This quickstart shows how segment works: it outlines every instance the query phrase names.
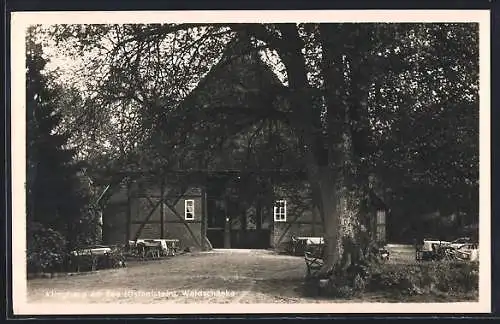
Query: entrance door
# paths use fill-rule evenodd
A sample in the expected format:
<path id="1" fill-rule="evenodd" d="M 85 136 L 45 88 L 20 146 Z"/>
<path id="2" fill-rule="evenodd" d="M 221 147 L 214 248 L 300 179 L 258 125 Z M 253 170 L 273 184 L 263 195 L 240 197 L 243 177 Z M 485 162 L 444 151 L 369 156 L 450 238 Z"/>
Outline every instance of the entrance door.
<path id="1" fill-rule="evenodd" d="M 223 202 L 219 199 L 208 198 L 207 201 L 207 237 L 211 243 L 213 248 L 224 248 L 224 242 L 225 214 L 225 210 Z"/>
<path id="2" fill-rule="evenodd" d="M 266 249 L 270 247 L 270 231 L 268 228 L 262 229 L 262 223 L 261 210 L 255 206 L 249 206 L 250 209 L 245 218 L 242 214 L 244 211 L 242 204 L 233 202 L 227 203 L 222 199 L 207 199 L 207 237 L 214 248 Z"/>
<path id="3" fill-rule="evenodd" d="M 230 236 L 232 248 L 251 249 L 265 249 L 270 247 L 270 233 L 269 229 L 262 229 L 262 210 L 256 201 L 250 203 L 243 201 L 238 201 L 234 204 L 229 206 L 229 212 L 228 214 L 232 222 Z"/>
<path id="4" fill-rule="evenodd" d="M 270 247 L 270 229 L 246 229 L 248 230 L 231 231 L 231 245 L 233 248 L 250 249 L 266 249 Z"/>

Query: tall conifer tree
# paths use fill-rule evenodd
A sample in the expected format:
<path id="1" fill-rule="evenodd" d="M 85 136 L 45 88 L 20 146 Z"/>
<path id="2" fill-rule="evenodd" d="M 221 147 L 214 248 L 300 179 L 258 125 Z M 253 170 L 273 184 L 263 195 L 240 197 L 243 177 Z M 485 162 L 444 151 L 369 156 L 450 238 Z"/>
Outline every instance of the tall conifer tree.
<path id="1" fill-rule="evenodd" d="M 29 30 L 27 38 L 26 71 L 27 153 L 27 208 L 28 222 L 36 222 L 60 232 L 67 238 L 71 247 L 75 244 L 78 231 L 78 226 L 81 222 L 83 209 L 85 205 L 86 195 L 82 192 L 78 176 L 80 166 L 74 162 L 75 151 L 67 147 L 69 135 L 59 130 L 62 117 L 58 110 L 62 93 L 62 88 L 52 81 L 50 73 L 45 70 L 47 61 L 43 56 L 42 46 L 33 39 L 33 30 Z"/>

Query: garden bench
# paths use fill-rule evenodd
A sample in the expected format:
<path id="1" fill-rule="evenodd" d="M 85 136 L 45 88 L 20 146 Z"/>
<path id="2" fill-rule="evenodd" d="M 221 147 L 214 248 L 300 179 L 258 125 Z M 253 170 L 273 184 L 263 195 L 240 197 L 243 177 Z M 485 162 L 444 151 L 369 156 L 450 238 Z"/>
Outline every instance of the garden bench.
<path id="1" fill-rule="evenodd" d="M 313 276 L 317 274 L 317 273 L 322 267 L 324 263 L 323 256 L 324 250 L 324 246 L 322 245 L 313 245 L 304 252 L 304 257 L 307 268 L 307 276 Z"/>

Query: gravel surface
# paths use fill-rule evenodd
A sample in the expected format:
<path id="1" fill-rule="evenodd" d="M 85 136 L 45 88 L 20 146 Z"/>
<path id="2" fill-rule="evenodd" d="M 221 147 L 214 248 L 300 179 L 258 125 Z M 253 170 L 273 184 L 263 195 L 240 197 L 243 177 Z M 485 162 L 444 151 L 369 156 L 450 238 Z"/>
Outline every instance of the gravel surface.
<path id="1" fill-rule="evenodd" d="M 161 260 L 129 263 L 126 268 L 99 271 L 91 274 L 76 276 L 58 277 L 50 279 L 28 279 L 28 303 L 125 303 L 144 304 L 167 303 L 321 303 L 344 302 L 378 302 L 387 301 L 398 302 L 398 300 L 389 300 L 381 296 L 366 296 L 358 300 L 353 299 L 349 300 L 305 297 L 303 290 L 303 283 L 306 267 L 302 257 L 281 255 L 265 250 L 214 250 L 209 252 L 191 253 Z"/>
<path id="2" fill-rule="evenodd" d="M 263 250 L 215 250 L 210 252 L 192 253 L 161 260 L 129 264 L 127 268 L 104 270 L 86 275 L 45 279 L 33 279 L 28 281 L 28 302 L 81 303 L 162 303 L 166 302 L 185 303 L 240 303 L 319 302 L 313 299 L 305 301 L 300 291 L 305 273 L 305 265 L 303 258 L 276 254 Z"/>

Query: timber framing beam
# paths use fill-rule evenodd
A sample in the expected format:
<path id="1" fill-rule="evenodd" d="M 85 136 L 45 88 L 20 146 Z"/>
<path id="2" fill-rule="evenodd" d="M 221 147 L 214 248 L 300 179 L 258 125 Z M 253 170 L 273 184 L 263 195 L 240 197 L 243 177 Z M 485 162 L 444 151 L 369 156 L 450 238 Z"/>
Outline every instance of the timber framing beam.
<path id="1" fill-rule="evenodd" d="M 142 222 L 134 237 L 134 241 L 137 241 L 144 227 L 149 221 L 154 213 L 160 205 L 166 204 L 167 206 L 171 209 L 168 204 L 167 205 L 165 199 L 166 201 L 165 197 L 161 197 L 155 204 L 150 198 L 147 198 L 151 208 L 152 208 L 148 214 Z M 181 191 L 181 195 L 177 196 L 173 204 L 174 207 L 180 199 L 181 199 L 186 191 L 186 190 L 185 186 Z M 130 225 L 129 223 L 128 229 L 130 230 Z"/>
<path id="2" fill-rule="evenodd" d="M 206 251 L 206 243 L 205 238 L 207 235 L 208 216 L 207 213 L 208 208 L 207 207 L 207 190 L 205 185 L 202 191 L 202 199 L 201 228 L 201 247 L 202 251 Z"/>
<path id="3" fill-rule="evenodd" d="M 160 185 L 160 193 L 162 202 L 160 204 L 160 219 L 161 223 L 160 234 L 160 238 L 163 239 L 164 239 L 164 216 L 164 205 L 163 200 L 165 200 L 165 196 L 164 192 L 165 186 L 165 179 L 162 177 Z"/>

